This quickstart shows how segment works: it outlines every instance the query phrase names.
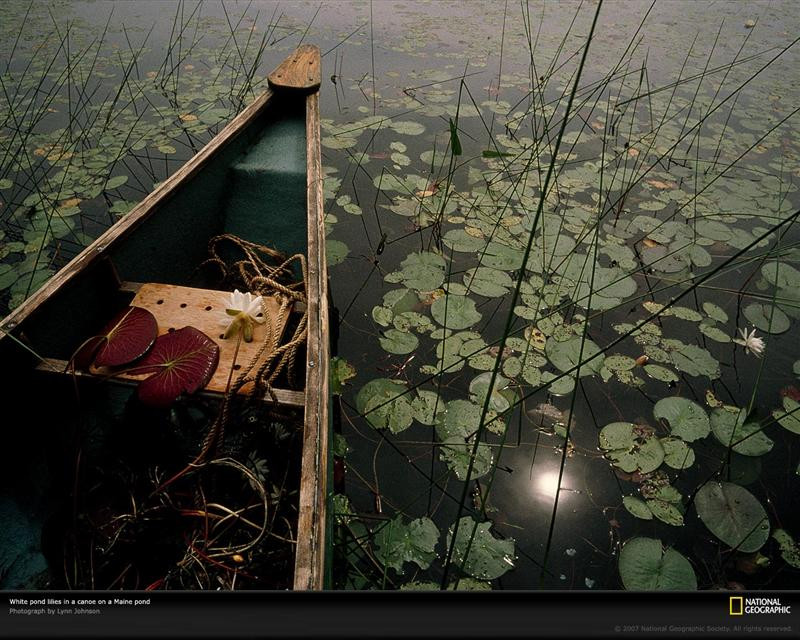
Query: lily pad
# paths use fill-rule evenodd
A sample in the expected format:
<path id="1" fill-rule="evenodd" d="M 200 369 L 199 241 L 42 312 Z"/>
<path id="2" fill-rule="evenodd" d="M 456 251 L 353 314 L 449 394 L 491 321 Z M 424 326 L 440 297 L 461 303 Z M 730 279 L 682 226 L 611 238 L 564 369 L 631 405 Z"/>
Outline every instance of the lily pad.
<path id="1" fill-rule="evenodd" d="M 773 416 L 781 426 L 795 434 L 800 434 L 800 403 L 788 396 L 783 397 L 783 411 L 777 410 L 773 412 Z"/>
<path id="2" fill-rule="evenodd" d="M 406 287 L 424 292 L 436 290 L 444 282 L 446 263 L 443 257 L 433 252 L 416 252 L 408 255 L 401 264 L 403 282 Z"/>
<path id="3" fill-rule="evenodd" d="M 114 367 L 130 363 L 144 355 L 156 340 L 158 329 L 156 320 L 152 313 L 145 309 L 138 307 L 132 306 L 122 310 L 103 330 L 101 334 L 87 343 L 76 356 L 76 361 L 89 360 L 94 354 L 94 365 L 100 367 Z M 86 349 L 92 352 L 87 354 Z"/>
<path id="4" fill-rule="evenodd" d="M 412 400 L 412 406 L 414 414 L 414 418 L 420 423 L 431 426 L 435 425 L 439 420 L 445 411 L 445 401 L 441 399 L 438 393 L 429 390 L 417 389 L 417 397 Z"/>
<path id="5" fill-rule="evenodd" d="M 366 417 L 372 426 L 378 429 L 388 429 L 393 433 L 400 433 L 412 425 L 414 412 L 409 398 L 405 395 L 406 387 L 404 383 L 387 379 L 379 378 L 370 381 L 361 388 L 356 397 L 356 406 L 359 412 Z"/>
<path id="6" fill-rule="evenodd" d="M 695 573 L 690 563 L 683 555 L 671 548 L 663 548 L 662 543 L 659 539 L 637 537 L 629 540 L 624 544 L 620 553 L 619 564 L 620 577 L 626 590 L 696 590 L 697 584 Z"/>
<path id="7" fill-rule="evenodd" d="M 156 407 L 167 407 L 183 393 L 191 394 L 203 387 L 208 383 L 217 367 L 219 359 L 219 347 L 214 341 L 194 327 L 188 326 L 173 332 L 164 334 L 157 338 L 152 348 L 135 368 L 136 373 L 153 373 L 138 385 L 138 396 L 144 404 Z"/>
<path id="8" fill-rule="evenodd" d="M 510 408 L 515 398 L 514 391 L 508 388 L 511 383 L 509 379 L 501 375 L 497 375 L 495 379 L 495 383 L 491 393 L 489 408 L 494 411 L 503 412 Z M 492 372 L 487 371 L 478 375 L 470 382 L 469 389 L 471 400 L 478 405 L 482 406 L 488 392 L 492 376 Z"/>
<path id="9" fill-rule="evenodd" d="M 670 427 L 671 435 L 678 437 L 687 442 L 692 442 L 708 436 L 710 429 L 710 422 L 707 414 L 701 406 L 689 399 L 676 396 L 662 399 L 657 402 L 652 410 L 656 420 L 666 420 Z"/>
<path id="10" fill-rule="evenodd" d="M 703 310 L 708 316 L 708 317 L 721 323 L 726 323 L 728 320 L 728 315 L 722 308 L 715 304 L 710 302 L 704 302 L 702 306 Z"/>
<path id="11" fill-rule="evenodd" d="M 682 440 L 678 438 L 663 438 L 661 441 L 665 453 L 664 462 L 670 467 L 674 469 L 684 469 L 692 466 L 695 460 L 695 455 L 693 450 Z"/>
<path id="12" fill-rule="evenodd" d="M 788 264 L 784 263 L 780 263 L 772 261 L 764 264 L 761 269 L 761 273 L 765 280 L 771 284 L 783 289 L 795 289 L 800 288 L 800 271 Z"/>
<path id="13" fill-rule="evenodd" d="M 800 570 L 800 546 L 793 538 L 789 532 L 783 529 L 776 529 L 771 536 L 775 539 L 779 546 L 782 558 L 791 566 Z"/>
<path id="14" fill-rule="evenodd" d="M 746 318 L 757 328 L 765 332 L 773 334 L 778 334 L 783 333 L 789 329 L 791 322 L 787 315 L 778 308 L 768 304 L 753 303 L 744 308 L 743 312 Z"/>
<path id="15" fill-rule="evenodd" d="M 711 428 L 718 441 L 725 447 L 731 447 L 737 453 L 748 456 L 760 456 L 766 454 L 773 448 L 774 442 L 764 434 L 760 425 L 756 422 L 745 422 L 747 415 L 746 409 L 733 410 L 729 407 L 713 409 L 710 419 Z"/>
<path id="16" fill-rule="evenodd" d="M 440 458 L 455 474 L 460 481 L 466 481 L 474 444 L 474 436 L 465 441 L 462 437 L 455 436 L 444 440 L 440 447 Z M 477 448 L 472 466 L 471 481 L 481 477 L 490 471 L 493 460 L 492 450 L 487 444 L 480 442 Z"/>
<path id="17" fill-rule="evenodd" d="M 673 371 L 660 365 L 650 364 L 644 365 L 644 371 L 651 377 L 657 380 L 668 383 L 676 382 L 680 379 Z"/>
<path id="18" fill-rule="evenodd" d="M 646 503 L 653 515 L 663 522 L 675 526 L 683 526 L 684 522 L 683 515 L 679 508 L 674 503 L 659 499 L 649 499 Z"/>
<path id="19" fill-rule="evenodd" d="M 436 556 L 434 549 L 440 534 L 433 521 L 426 517 L 413 520 L 407 524 L 403 522 L 402 516 L 398 515 L 384 526 L 375 534 L 376 556 L 385 566 L 393 568 L 399 573 L 403 574 L 403 563 L 408 562 L 413 562 L 423 569 L 427 569 L 432 561 Z"/>
<path id="20" fill-rule="evenodd" d="M 653 520 L 653 514 L 646 502 L 633 496 L 625 496 L 623 499 L 623 504 L 626 510 L 636 517 L 642 519 L 649 520 Z"/>
<path id="21" fill-rule="evenodd" d="M 449 294 L 436 299 L 431 306 L 431 313 L 434 319 L 441 325 L 447 328 L 454 329 L 465 329 L 472 326 L 481 319 L 481 315 L 476 309 L 475 302 L 468 297 Z"/>
<path id="22" fill-rule="evenodd" d="M 676 350 L 671 353 L 671 358 L 674 364 L 679 370 L 683 371 L 692 376 L 699 376 L 704 375 L 712 379 L 716 379 L 720 377 L 720 368 L 718 360 L 711 355 L 707 350 L 695 345 L 688 344 L 683 344 Z"/>
<path id="23" fill-rule="evenodd" d="M 645 473 L 652 472 L 660 466 L 664 459 L 665 452 L 661 443 L 652 431 L 627 422 L 616 422 L 605 426 L 599 433 L 599 447 L 605 451 L 607 456 L 614 464 L 627 473 L 638 471 Z"/>
<path id="24" fill-rule="evenodd" d="M 594 342 L 587 338 L 584 342 L 582 337 L 576 336 L 567 340 L 559 342 L 554 340 L 548 340 L 545 351 L 548 358 L 555 367 L 563 372 L 570 371 L 578 365 L 579 359 L 584 362 L 580 370 L 581 376 L 596 374 L 602 366 L 602 358 L 596 358 L 590 362 L 586 362 L 586 360 L 600 353 L 601 349 Z M 581 347 L 583 343 L 583 351 L 581 355 Z"/>
<path id="25" fill-rule="evenodd" d="M 379 341 L 384 350 L 392 354 L 404 355 L 412 352 L 417 348 L 419 341 L 416 335 L 412 333 L 391 328 L 385 331 Z"/>
<path id="26" fill-rule="evenodd" d="M 469 516 L 464 516 L 459 521 L 459 525 L 453 545 L 453 561 L 466 573 L 481 580 L 494 580 L 515 567 L 515 555 L 513 538 L 502 540 L 494 537 L 490 532 L 491 522 L 478 523 Z M 448 547 L 452 542 L 453 527 L 451 526 L 448 536 Z"/>
<path id="27" fill-rule="evenodd" d="M 708 529 L 720 540 L 735 550 L 748 553 L 758 551 L 769 537 L 770 525 L 766 513 L 760 502 L 748 491 L 739 485 L 727 482 L 708 482 L 700 488 L 695 499 L 695 505 L 699 516 Z"/>
<path id="28" fill-rule="evenodd" d="M 330 362 L 331 390 L 333 394 L 341 395 L 344 385 L 350 379 L 354 378 L 356 374 L 355 368 L 343 358 L 339 357 L 333 357 Z"/>

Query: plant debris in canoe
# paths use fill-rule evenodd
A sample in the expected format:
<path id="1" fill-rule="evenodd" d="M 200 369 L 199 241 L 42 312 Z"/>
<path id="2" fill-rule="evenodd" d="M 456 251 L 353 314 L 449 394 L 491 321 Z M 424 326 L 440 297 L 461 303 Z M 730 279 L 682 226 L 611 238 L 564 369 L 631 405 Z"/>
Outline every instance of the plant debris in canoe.
<path id="1" fill-rule="evenodd" d="M 131 363 L 145 354 L 153 344 L 156 339 L 158 329 L 156 320 L 152 313 L 140 307 L 131 306 L 121 311 L 110 321 L 99 335 L 91 337 L 78 348 L 72 358 L 71 364 L 86 369 L 92 364 L 97 367 L 115 367 Z"/>
<path id="2" fill-rule="evenodd" d="M 152 349 L 145 357 L 138 366 L 130 371 L 134 373 L 154 374 L 140 382 L 137 395 L 144 404 L 155 407 L 167 407 L 183 393 L 191 394 L 203 387 L 208 383 L 217 367 L 219 359 L 219 348 L 217 344 L 196 328 L 189 326 L 160 336 L 155 342 Z"/>

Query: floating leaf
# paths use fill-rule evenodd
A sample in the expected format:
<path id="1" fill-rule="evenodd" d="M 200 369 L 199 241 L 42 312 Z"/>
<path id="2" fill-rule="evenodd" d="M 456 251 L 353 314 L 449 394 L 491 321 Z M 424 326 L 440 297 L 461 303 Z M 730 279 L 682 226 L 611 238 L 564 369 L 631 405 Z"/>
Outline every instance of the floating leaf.
<path id="1" fill-rule="evenodd" d="M 400 433 L 412 424 L 414 414 L 409 397 L 405 395 L 406 387 L 403 382 L 380 378 L 370 381 L 360 389 L 356 397 L 356 405 L 359 412 L 366 417 L 372 426 L 378 429 L 388 428 L 392 433 Z"/>
<path id="2" fill-rule="evenodd" d="M 728 320 L 728 316 L 726 312 L 720 307 L 713 303 L 709 302 L 704 302 L 702 306 L 705 313 L 711 318 L 721 323 L 726 323 Z"/>
<path id="3" fill-rule="evenodd" d="M 800 570 L 800 546 L 786 530 L 782 529 L 775 529 L 772 536 L 779 545 L 782 558 L 791 566 Z"/>
<path id="4" fill-rule="evenodd" d="M 676 505 L 670 502 L 658 499 L 649 499 L 646 503 L 653 515 L 662 521 L 673 526 L 683 526 L 684 522 L 683 515 Z"/>
<path id="5" fill-rule="evenodd" d="M 665 453 L 664 462 L 670 467 L 674 469 L 684 469 L 692 466 L 695 460 L 695 456 L 694 452 L 683 440 L 676 438 L 662 438 L 661 441 Z"/>
<path id="6" fill-rule="evenodd" d="M 656 420 L 665 420 L 669 423 L 671 434 L 687 442 L 692 442 L 707 436 L 710 431 L 710 424 L 708 416 L 701 406 L 689 399 L 680 397 L 672 397 L 659 400 L 653 408 L 653 413 Z"/>
<path id="7" fill-rule="evenodd" d="M 434 319 L 441 325 L 447 328 L 454 329 L 464 329 L 470 327 L 476 323 L 481 319 L 481 315 L 476 309 L 474 301 L 465 296 L 461 296 L 449 294 L 435 300 L 431 306 L 431 313 Z"/>
<path id="8" fill-rule="evenodd" d="M 757 328 L 765 332 L 773 334 L 779 334 L 788 330 L 790 326 L 791 322 L 786 314 L 778 308 L 771 305 L 757 303 L 753 303 L 745 307 L 743 311 L 746 318 Z"/>
<path id="9" fill-rule="evenodd" d="M 158 329 L 156 320 L 152 313 L 145 309 L 139 307 L 131 306 L 123 310 L 111 320 L 90 347 L 91 354 L 82 354 L 76 355 L 76 360 L 91 359 L 92 354 L 97 353 L 94 357 L 94 365 L 100 367 L 114 367 L 130 363 L 144 355 L 153 344 L 158 333 Z"/>
<path id="10" fill-rule="evenodd" d="M 217 367 L 219 356 L 219 348 L 217 344 L 196 328 L 189 326 L 159 336 L 151 349 L 135 369 L 136 373 L 153 373 L 138 385 L 138 396 L 143 403 L 155 407 L 167 407 L 183 393 L 193 393 L 207 384 Z"/>
<path id="11" fill-rule="evenodd" d="M 497 375 L 495 379 L 495 383 L 491 393 L 489 408 L 494 411 L 503 412 L 510 408 L 515 398 L 515 395 L 512 390 L 508 388 L 511 382 L 510 380 L 501 375 Z M 469 389 L 471 400 L 482 407 L 489 389 L 489 385 L 491 381 L 492 372 L 488 371 L 478 375 L 470 382 Z"/>
<path id="12" fill-rule="evenodd" d="M 773 415 L 780 425 L 793 433 L 800 434 L 800 403 L 787 395 L 783 397 L 783 404 L 784 410 L 774 410 Z"/>
<path id="13" fill-rule="evenodd" d="M 748 413 L 743 409 L 730 411 L 728 407 L 712 410 L 710 421 L 711 428 L 718 441 L 725 447 L 731 447 L 737 453 L 748 456 L 760 456 L 769 452 L 773 446 L 773 441 L 763 433 L 761 426 L 756 422 L 745 422 Z"/>
<path id="14" fill-rule="evenodd" d="M 326 239 L 326 254 L 328 266 L 334 266 L 343 262 L 349 253 L 349 247 L 343 242 L 333 239 Z"/>
<path id="15" fill-rule="evenodd" d="M 413 562 L 423 569 L 427 569 L 432 561 L 436 556 L 434 549 L 440 534 L 433 521 L 426 517 L 413 520 L 407 524 L 403 523 L 403 517 L 399 515 L 381 527 L 375 535 L 375 555 L 385 565 L 394 569 L 399 573 L 403 574 L 403 563 L 408 562 Z"/>
<path id="16" fill-rule="evenodd" d="M 415 334 L 391 328 L 385 331 L 379 341 L 382 348 L 389 353 L 403 355 L 413 352 L 417 348 L 419 341 Z"/>
<path id="17" fill-rule="evenodd" d="M 465 441 L 461 436 L 444 439 L 440 448 L 440 458 L 455 474 L 459 480 L 466 481 L 470 462 L 473 458 L 472 453 L 474 445 L 474 437 Z M 492 449 L 482 441 L 478 446 L 472 466 L 471 481 L 480 478 L 491 470 L 493 459 Z"/>
<path id="18" fill-rule="evenodd" d="M 420 423 L 431 426 L 437 423 L 440 418 L 445 411 L 445 402 L 440 398 L 439 394 L 433 391 L 417 389 L 418 396 L 412 400 L 412 406 L 414 414 L 414 418 Z"/>
<path id="19" fill-rule="evenodd" d="M 602 359 L 596 358 L 589 362 L 585 361 L 601 352 L 599 346 L 589 339 L 584 341 L 582 337 L 576 337 L 560 342 L 553 340 L 548 341 L 546 347 L 546 355 L 554 366 L 562 372 L 567 372 L 576 367 L 579 361 L 583 362 L 580 371 L 581 376 L 596 374 L 602 365 Z M 581 346 L 584 350 L 581 355 Z"/>
<path id="20" fill-rule="evenodd" d="M 620 553 L 619 564 L 620 577 L 626 590 L 695 590 L 697 586 L 696 576 L 690 563 L 683 555 L 671 548 L 664 549 L 660 540 L 642 537 L 629 539 L 624 545 Z"/>
<path id="21" fill-rule="evenodd" d="M 760 503 L 749 491 L 738 485 L 727 482 L 708 482 L 700 488 L 695 499 L 695 505 L 699 516 L 708 529 L 720 540 L 732 548 L 742 552 L 753 552 L 759 550 L 765 543 L 769 535 L 770 527 L 766 512 Z"/>
<path id="22" fill-rule="evenodd" d="M 435 253 L 422 251 L 418 253 L 414 252 L 408 255 L 401 264 L 401 270 L 403 284 L 410 289 L 427 292 L 437 289 L 443 282 L 445 274 L 446 263 L 443 257 Z"/>
<path id="23" fill-rule="evenodd" d="M 118 188 L 124 184 L 128 181 L 128 176 L 122 175 L 120 176 L 115 176 L 111 178 L 107 181 L 105 185 L 105 189 L 109 190 Z"/>
<path id="24" fill-rule="evenodd" d="M 616 422 L 605 426 L 600 432 L 599 437 L 600 448 L 604 450 L 611 461 L 625 472 L 631 473 L 638 470 L 644 473 L 652 472 L 660 466 L 664 459 L 664 450 L 658 438 L 653 434 L 651 430 L 643 429 L 629 422 Z"/>
<path id="25" fill-rule="evenodd" d="M 725 332 L 715 325 L 707 322 L 701 322 L 699 325 L 700 333 L 717 342 L 725 343 L 731 342 L 731 337 Z"/>
<path id="26" fill-rule="evenodd" d="M 406 135 L 419 135 L 425 131 L 425 127 L 421 123 L 413 121 L 398 121 L 396 122 L 391 122 L 389 125 L 393 130 L 399 134 Z"/>
<path id="27" fill-rule="evenodd" d="M 333 394 L 339 395 L 342 393 L 344 384 L 349 380 L 356 376 L 356 371 L 354 367 L 343 358 L 339 357 L 333 357 L 330 362 L 331 390 Z"/>
<path id="28" fill-rule="evenodd" d="M 646 502 L 633 496 L 625 496 L 623 499 L 623 504 L 628 511 L 637 518 L 648 520 L 652 520 L 653 514 Z"/>
<path id="29" fill-rule="evenodd" d="M 800 288 L 800 271 L 788 264 L 775 262 L 766 262 L 761 269 L 762 276 L 771 284 L 783 289 L 795 289 Z"/>
<path id="30" fill-rule="evenodd" d="M 13 181 L 7 178 L 3 178 L 1 179 L 0 180 L 0 189 L 4 189 L 3 190 L 11 188 L 13 185 Z"/>
<path id="31" fill-rule="evenodd" d="M 494 537 L 490 532 L 491 522 L 478 523 L 469 516 L 464 516 L 459 521 L 459 525 L 453 545 L 453 561 L 466 573 L 481 580 L 492 580 L 498 578 L 514 567 L 515 560 L 513 539 L 500 540 Z M 453 526 L 448 534 L 448 547 L 452 542 Z"/>
<path id="32" fill-rule="evenodd" d="M 663 366 L 651 364 L 644 365 L 644 371 L 651 377 L 657 380 L 668 383 L 676 382 L 680 379 L 673 371 Z"/>
<path id="33" fill-rule="evenodd" d="M 720 370 L 719 363 L 707 350 L 695 345 L 687 345 L 683 344 L 678 350 L 672 352 L 670 355 L 674 365 L 680 370 L 685 372 L 690 375 L 695 376 L 705 375 L 711 379 L 716 379 L 720 377 Z"/>

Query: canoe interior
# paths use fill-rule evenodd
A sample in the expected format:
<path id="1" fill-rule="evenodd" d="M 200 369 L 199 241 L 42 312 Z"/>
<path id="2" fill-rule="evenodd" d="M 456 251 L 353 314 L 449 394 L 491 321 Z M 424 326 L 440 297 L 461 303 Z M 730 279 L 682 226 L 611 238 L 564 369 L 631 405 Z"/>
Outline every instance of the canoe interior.
<path id="1" fill-rule="evenodd" d="M 225 232 L 292 254 L 309 252 L 306 95 L 288 94 L 273 98 L 168 199 L 161 202 L 133 228 L 98 250 L 103 254 L 67 282 L 31 313 L 15 331 L 40 356 L 67 360 L 84 338 L 95 334 L 118 309 L 128 305 L 132 296 L 119 290 L 119 281 L 154 282 L 216 289 L 216 278 L 196 268 L 208 255 L 208 239 Z M 68 376 L 53 376 L 31 370 L 37 360 L 10 339 L 0 340 L 0 360 L 10 377 L 3 387 L 7 410 L 23 411 L 26 417 L 6 434 L 0 457 L 0 521 L 23 523 L 14 534 L 29 546 L 28 573 L 61 559 L 52 553 L 64 531 L 58 523 L 70 517 L 63 504 L 75 479 L 75 450 L 81 450 L 81 465 L 89 465 L 93 457 L 108 455 L 96 447 L 108 447 L 143 464 L 166 463 L 162 454 L 167 450 L 187 461 L 197 452 L 196 438 L 190 444 L 170 431 L 163 419 L 146 413 L 119 419 L 132 394 L 131 387 L 92 381 L 81 387 L 80 407 L 92 406 L 91 412 L 79 416 L 72 381 Z M 76 434 L 99 425 L 104 425 L 97 441 L 76 445 Z M 303 446 L 302 433 L 292 455 L 298 468 Z M 13 496 L 13 513 L 4 513 L 7 497 Z M 0 560 L 8 542 L 0 533 Z M 199 429 L 205 428 L 202 419 L 195 419 Z M 274 588 L 292 588 L 291 581 Z M 302 425 L 302 408 L 296 416 Z"/>
<path id="2" fill-rule="evenodd" d="M 138 227 L 119 239 L 103 253 L 108 259 L 98 261 L 56 293 L 36 312 L 25 321 L 25 336 L 36 352 L 47 357 L 67 359 L 80 342 L 101 328 L 111 309 L 128 304 L 116 292 L 115 274 L 121 281 L 148 282 L 215 288 L 208 275 L 197 271 L 198 265 L 208 256 L 207 247 L 209 238 L 221 233 L 232 233 L 251 241 L 267 245 L 290 254 L 307 252 L 306 159 L 305 98 L 285 95 L 280 101 L 272 100 L 258 117 L 213 157 L 166 202 L 162 203 Z"/>

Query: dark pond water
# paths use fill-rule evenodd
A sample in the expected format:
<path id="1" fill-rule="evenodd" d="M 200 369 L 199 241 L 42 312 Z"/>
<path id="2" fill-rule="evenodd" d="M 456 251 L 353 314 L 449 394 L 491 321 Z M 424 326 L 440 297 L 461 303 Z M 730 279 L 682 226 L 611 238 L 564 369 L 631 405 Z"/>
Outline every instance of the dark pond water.
<path id="1" fill-rule="evenodd" d="M 331 286 L 340 318 L 337 370 L 345 381 L 336 446 L 347 472 L 339 495 L 335 586 L 349 588 L 425 588 L 458 582 L 459 588 L 569 589 L 797 587 L 799 519 L 800 283 L 796 45 L 800 19 L 790 2 L 534 3 L 422 2 L 247 3 L 73 2 L 10 5 L 0 41 L 4 120 L 0 133 L 0 303 L 11 308 L 200 147 L 263 86 L 266 73 L 300 42 L 314 42 L 323 50 L 322 137 Z"/>

